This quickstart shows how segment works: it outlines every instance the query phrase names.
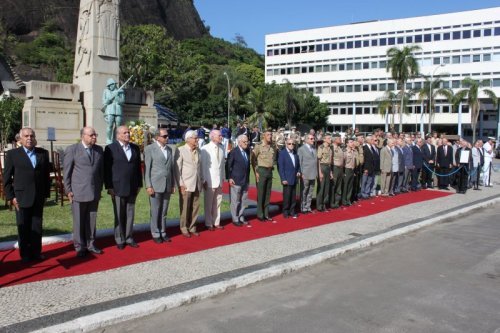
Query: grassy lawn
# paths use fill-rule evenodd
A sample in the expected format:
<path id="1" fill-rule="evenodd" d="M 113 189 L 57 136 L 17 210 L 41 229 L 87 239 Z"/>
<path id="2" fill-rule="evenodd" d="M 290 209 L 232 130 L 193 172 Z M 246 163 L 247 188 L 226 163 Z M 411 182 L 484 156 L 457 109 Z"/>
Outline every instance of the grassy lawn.
<path id="1" fill-rule="evenodd" d="M 70 206 L 66 200 L 63 207 L 54 203 L 54 196 L 47 201 L 44 211 L 43 234 L 45 236 L 63 234 L 72 232 L 72 220 Z M 0 211 L 0 241 L 17 240 L 17 230 L 14 211 L 10 211 L 4 207 L 2 200 Z M 97 220 L 97 229 L 103 229 L 112 228 L 114 224 L 114 218 L 110 196 L 104 190 L 102 196 L 99 206 Z M 136 223 L 144 223 L 149 221 L 150 208 L 148 198 L 144 188 L 139 193 L 136 203 L 135 219 Z M 179 199 L 178 192 L 171 196 L 167 217 L 170 219 L 179 218 L 180 214 L 179 209 Z M 204 215 L 204 201 L 203 194 L 200 198 L 200 215 Z M 222 204 L 221 211 L 229 211 L 229 202 L 224 200 Z"/>

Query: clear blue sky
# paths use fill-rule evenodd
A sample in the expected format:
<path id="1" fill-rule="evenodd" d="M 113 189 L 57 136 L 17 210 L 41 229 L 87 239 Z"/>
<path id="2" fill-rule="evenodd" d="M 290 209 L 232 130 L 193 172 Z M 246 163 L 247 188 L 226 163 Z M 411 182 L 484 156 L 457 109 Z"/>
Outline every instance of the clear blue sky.
<path id="1" fill-rule="evenodd" d="M 421 0 L 417 1 L 391 0 L 296 0 L 249 0 L 245 1 L 213 0 L 194 0 L 195 5 L 201 17 L 210 28 L 211 35 L 233 42 L 236 34 L 243 36 L 250 47 L 263 54 L 265 46 L 264 39 L 266 34 L 338 25 L 370 20 L 379 20 L 421 16 L 500 6 L 500 0 Z"/>

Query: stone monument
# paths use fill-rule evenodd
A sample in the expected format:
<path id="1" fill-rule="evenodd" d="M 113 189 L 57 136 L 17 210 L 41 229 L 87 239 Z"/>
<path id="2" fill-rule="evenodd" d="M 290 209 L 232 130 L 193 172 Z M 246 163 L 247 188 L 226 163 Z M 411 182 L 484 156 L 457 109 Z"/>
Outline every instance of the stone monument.
<path id="1" fill-rule="evenodd" d="M 105 136 L 107 128 L 104 110 L 103 93 L 107 88 L 107 83 L 110 78 L 119 85 L 119 49 L 120 37 L 119 0 L 80 0 L 80 6 L 73 78 L 73 84 L 68 84 L 52 82 L 32 81 L 27 83 L 27 99 L 23 111 L 23 126 L 29 126 L 35 129 L 39 145 L 45 145 L 45 133 L 48 127 L 56 127 L 57 146 L 63 146 L 72 144 L 80 138 L 79 131 L 83 126 L 93 126 L 101 137 Z M 119 120 L 124 123 L 130 120 L 142 119 L 155 127 L 157 126 L 157 112 L 154 106 L 154 93 L 137 88 L 133 89 L 124 89 L 124 102 L 122 106 L 123 118 Z M 105 144 L 104 140 L 99 140 L 98 144 Z"/>

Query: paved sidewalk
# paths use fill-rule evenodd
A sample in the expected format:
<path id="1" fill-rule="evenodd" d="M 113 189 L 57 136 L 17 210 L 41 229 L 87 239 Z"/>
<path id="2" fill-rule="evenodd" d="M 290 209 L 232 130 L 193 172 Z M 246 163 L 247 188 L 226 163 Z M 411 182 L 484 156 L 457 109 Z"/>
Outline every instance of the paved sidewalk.
<path id="1" fill-rule="evenodd" d="M 457 194 L 421 203 L 414 204 L 370 216 L 226 246 L 199 252 L 147 262 L 93 274 L 25 284 L 0 289 L 0 303 L 2 307 L 0 319 L 0 331 L 13 332 L 25 332 L 49 327 L 47 332 L 92 330 L 110 324 L 178 306 L 268 278 L 281 275 L 325 260 L 349 251 L 369 246 L 394 237 L 486 205 L 500 203 L 500 175 L 495 173 L 493 178 L 495 186 L 478 191 L 468 191 L 466 195 Z"/>

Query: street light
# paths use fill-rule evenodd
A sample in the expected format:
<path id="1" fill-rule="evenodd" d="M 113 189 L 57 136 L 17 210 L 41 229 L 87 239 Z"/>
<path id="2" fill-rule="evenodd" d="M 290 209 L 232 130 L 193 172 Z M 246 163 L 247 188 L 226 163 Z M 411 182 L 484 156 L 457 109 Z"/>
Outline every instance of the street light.
<path id="1" fill-rule="evenodd" d="M 230 123 L 230 102 L 231 96 L 230 85 L 230 81 L 229 76 L 227 72 L 223 72 L 224 76 L 226 76 L 227 82 L 228 95 L 227 110 L 227 123 L 229 129 Z"/>

